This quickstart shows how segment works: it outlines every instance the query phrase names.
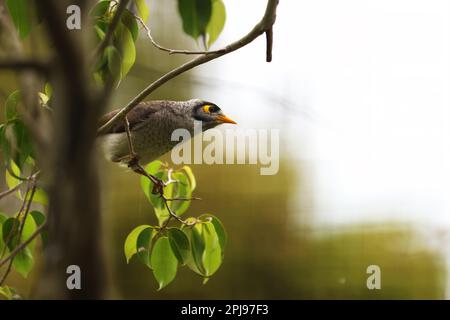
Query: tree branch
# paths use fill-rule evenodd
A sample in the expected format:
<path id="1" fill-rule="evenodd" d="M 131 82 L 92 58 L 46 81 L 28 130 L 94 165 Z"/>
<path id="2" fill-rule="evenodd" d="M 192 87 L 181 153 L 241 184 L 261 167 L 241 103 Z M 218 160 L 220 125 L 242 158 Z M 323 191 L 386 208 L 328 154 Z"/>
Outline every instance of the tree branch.
<path id="1" fill-rule="evenodd" d="M 142 18 L 136 15 L 133 16 L 141 23 L 141 24 L 146 31 L 147 35 L 147 36 L 153 45 L 160 50 L 167 52 L 170 54 L 180 54 L 193 55 L 206 54 L 204 55 L 223 52 L 226 49 L 222 49 L 210 51 L 196 51 L 184 50 L 167 48 L 163 46 L 156 42 L 151 34 L 151 30 L 150 29 L 145 23 Z"/>
<path id="2" fill-rule="evenodd" d="M 84 30 L 69 30 L 66 26 L 66 9 L 69 4 L 78 3 L 84 12 L 88 12 L 88 7 L 93 1 L 79 0 L 40 0 L 35 2 L 42 15 L 45 26 L 46 35 L 53 46 L 55 64 L 52 69 L 53 94 L 52 99 L 53 111 L 49 127 L 51 147 L 46 154 L 41 154 L 45 159 L 41 164 L 46 177 L 49 200 L 47 217 L 48 243 L 44 255 L 45 267 L 39 279 L 35 295 L 42 299 L 99 299 L 104 297 L 105 276 L 101 240 L 101 221 L 99 200 L 98 173 L 94 153 L 95 138 L 97 129 L 97 122 L 102 106 L 98 106 L 99 100 L 89 59 L 93 52 L 87 41 L 90 35 Z M 78 264 L 83 272 L 83 290 L 67 290 L 65 271 L 69 264 Z M 83 237 L 79 237 L 79 230 L 83 230 Z"/>
<path id="3" fill-rule="evenodd" d="M 23 181 L 20 181 L 17 185 L 11 188 L 0 193 L 0 199 L 1 199 L 17 190 L 18 190 L 23 183 Z"/>
<path id="4" fill-rule="evenodd" d="M 266 62 L 271 62 L 272 60 L 273 39 L 273 29 L 271 26 L 266 32 Z"/>
<path id="5" fill-rule="evenodd" d="M 278 3 L 278 0 L 268 0 L 268 1 L 265 13 L 263 17 L 247 35 L 236 41 L 230 44 L 221 50 L 212 53 L 204 54 L 178 67 L 167 73 L 148 86 L 133 99 L 111 119 L 96 132 L 99 134 L 105 133 L 118 122 L 123 120 L 126 114 L 142 101 L 151 93 L 170 80 L 195 67 L 235 51 L 245 46 L 250 43 L 262 34 L 271 30 L 276 18 L 276 11 Z"/>
<path id="6" fill-rule="evenodd" d="M 36 179 L 39 176 L 40 172 L 41 171 L 36 171 L 35 173 L 31 175 L 26 178 L 22 178 L 18 184 L 11 188 L 0 193 L 0 200 L 4 197 L 10 194 L 19 189 L 24 182 L 32 179 Z M 9 169 L 8 167 L 7 169 Z"/>
<path id="7" fill-rule="evenodd" d="M 22 220 L 19 225 L 18 236 L 20 242 L 22 237 L 24 227 L 36 189 L 36 176 L 32 175 L 28 182 L 28 186 L 27 191 L 25 194 L 22 206 L 20 210 L 14 223 L 19 219 L 22 212 L 25 208 L 25 211 Z M 6 271 L 0 280 L 0 286 L 3 284 L 10 272 L 15 256 L 31 241 L 27 241 L 33 238 L 31 236 L 28 240 L 23 243 L 14 248 L 14 249 L 8 257 L 0 261 L 0 267 L 9 260 L 10 262 Z M 5 251 L 13 237 L 13 232 L 15 225 L 8 235 L 7 241 L 5 241 L 5 245 L 4 249 L 2 253 L 2 258 Z M 29 198 L 28 195 L 29 191 L 31 192 Z"/>
<path id="8" fill-rule="evenodd" d="M 49 71 L 48 64 L 45 63 L 40 61 L 34 60 L 23 60 L 15 59 L 17 60 L 0 61 L 0 69 L 9 69 L 19 71 L 24 71 L 33 70 L 46 75 L 50 72 Z"/>

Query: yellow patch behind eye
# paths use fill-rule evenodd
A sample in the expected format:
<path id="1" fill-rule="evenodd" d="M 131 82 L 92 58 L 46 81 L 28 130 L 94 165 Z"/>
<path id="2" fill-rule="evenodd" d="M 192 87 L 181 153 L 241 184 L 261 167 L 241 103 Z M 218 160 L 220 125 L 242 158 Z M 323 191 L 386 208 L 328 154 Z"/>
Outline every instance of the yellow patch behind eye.
<path id="1" fill-rule="evenodd" d="M 211 111 L 209 110 L 211 107 L 211 105 L 204 105 L 203 107 L 203 111 L 208 113 Z"/>

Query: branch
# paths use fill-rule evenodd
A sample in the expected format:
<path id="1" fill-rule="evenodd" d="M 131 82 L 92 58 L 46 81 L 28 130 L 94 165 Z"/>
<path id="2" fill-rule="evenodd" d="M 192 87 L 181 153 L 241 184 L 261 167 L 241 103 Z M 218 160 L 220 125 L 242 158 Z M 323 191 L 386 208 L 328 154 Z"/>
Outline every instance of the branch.
<path id="1" fill-rule="evenodd" d="M 32 175 L 28 182 L 28 187 L 24 197 L 24 201 L 15 221 L 16 222 L 19 218 L 21 213 L 25 209 L 24 215 L 21 222 L 19 226 L 18 235 L 19 242 L 21 240 L 23 232 L 24 227 L 36 189 L 36 175 Z M 4 259 L 0 261 L 0 267 L 7 262 L 10 261 L 6 271 L 0 280 L 0 286 L 3 284 L 10 272 L 15 256 L 34 238 L 32 234 L 24 243 L 20 244 L 13 250 L 9 256 Z M 2 258 L 5 252 L 5 251 L 13 237 L 13 232 L 15 225 L 8 235 L 7 241 L 5 241 L 5 245 L 4 249 L 2 253 Z M 28 199 L 28 193 L 31 188 L 31 193 Z M 38 228 L 35 233 L 40 229 Z M 36 235 L 40 232 L 39 231 Z M 44 224 L 41 225 L 44 226 Z"/>
<path id="2" fill-rule="evenodd" d="M 20 181 L 17 185 L 11 188 L 0 193 L 0 199 L 1 199 L 17 190 L 18 190 L 23 183 L 23 181 Z"/>
<path id="3" fill-rule="evenodd" d="M 33 70 L 47 75 L 49 72 L 48 64 L 41 61 L 35 60 L 20 60 L 16 60 L 0 61 L 0 69 L 9 69 L 18 71 L 22 71 Z"/>
<path id="4" fill-rule="evenodd" d="M 6 252 L 7 249 L 14 236 L 17 226 L 20 230 L 22 223 L 24 223 L 24 220 L 20 221 L 18 227 L 17 225 L 21 214 L 25 208 L 27 204 L 28 200 L 27 201 L 28 194 L 30 191 L 32 187 L 30 180 L 28 183 L 26 192 L 25 193 L 21 206 L 16 216 L 16 218 L 12 227 L 10 231 L 6 237 L 4 243 L 5 244 L 2 251 L 0 255 L 0 258 L 2 258 Z"/>
<path id="5" fill-rule="evenodd" d="M 36 171 L 35 173 L 31 175 L 26 178 L 22 178 L 18 184 L 11 188 L 0 193 L 0 200 L 10 194 L 19 189 L 24 182 L 32 179 L 36 179 L 39 176 L 40 172 L 41 171 Z M 14 177 L 17 178 L 21 178 L 19 177 Z"/>
<path id="6" fill-rule="evenodd" d="M 245 46 L 250 43 L 262 34 L 271 30 L 276 18 L 276 11 L 278 3 L 278 0 L 268 0 L 266 10 L 264 15 L 260 22 L 256 24 L 254 28 L 246 35 L 240 39 L 230 44 L 221 50 L 212 53 L 204 54 L 178 67 L 167 73 L 152 83 L 142 91 L 123 108 L 96 132 L 99 134 L 104 134 L 118 122 L 123 120 L 126 114 L 142 101 L 151 93 L 170 80 L 191 69 L 205 63 L 235 51 Z"/>
<path id="7" fill-rule="evenodd" d="M 121 0 L 117 7 L 116 11 L 110 24 L 109 24 L 107 32 L 103 40 L 95 50 L 93 56 L 94 60 L 100 55 L 109 44 L 116 28 L 117 28 L 123 13 L 125 10 L 129 1 L 130 0 Z"/>
<path id="8" fill-rule="evenodd" d="M 170 170 L 168 175 L 169 177 L 169 182 L 165 183 L 158 178 L 150 174 L 139 164 L 139 160 L 138 156 L 135 152 L 132 140 L 128 118 L 125 115 L 124 123 L 126 131 L 130 155 L 130 159 L 128 165 L 133 171 L 146 177 L 154 184 L 152 192 L 154 194 L 158 194 L 163 201 L 169 213 L 169 216 L 164 226 L 167 226 L 171 218 L 171 216 L 183 224 L 186 222 L 179 217 L 173 211 L 168 204 L 168 201 L 177 201 L 175 200 L 185 201 L 192 200 L 190 199 L 167 199 L 164 194 L 164 188 L 170 183 L 175 181 L 170 178 Z"/>
<path id="9" fill-rule="evenodd" d="M 273 29 L 271 26 L 266 32 L 266 62 L 271 62 L 272 60 L 273 39 Z"/>
<path id="10" fill-rule="evenodd" d="M 170 54 L 178 54 L 195 55 L 204 54 L 206 55 L 216 53 L 220 53 L 224 51 L 226 49 L 222 49 L 211 51 L 197 51 L 183 50 L 167 48 L 163 46 L 156 42 L 151 34 L 151 30 L 150 29 L 145 23 L 142 18 L 136 15 L 133 16 L 141 23 L 141 24 L 146 31 L 147 35 L 147 36 L 153 45 L 157 48 Z"/>

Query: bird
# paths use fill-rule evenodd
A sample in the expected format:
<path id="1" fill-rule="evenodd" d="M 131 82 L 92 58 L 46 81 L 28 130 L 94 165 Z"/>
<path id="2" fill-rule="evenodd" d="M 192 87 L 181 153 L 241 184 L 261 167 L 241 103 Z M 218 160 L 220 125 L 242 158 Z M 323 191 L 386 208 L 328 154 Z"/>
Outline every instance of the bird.
<path id="1" fill-rule="evenodd" d="M 160 157 L 173 148 L 178 142 L 171 139 L 172 132 L 180 128 L 188 130 L 192 137 L 194 133 L 194 120 L 201 121 L 203 132 L 224 123 L 237 124 L 234 120 L 228 118 L 216 104 L 200 99 L 192 99 L 185 101 L 157 100 L 141 102 L 126 115 L 126 121 L 121 121 L 99 136 L 103 148 L 103 152 L 107 160 L 131 167 L 131 162 L 136 161 L 144 165 Z M 100 127 L 106 123 L 121 110 L 117 109 L 102 116 L 99 121 Z M 131 149 L 128 137 L 127 131 L 130 133 Z M 127 122 L 129 130 L 127 130 Z"/>

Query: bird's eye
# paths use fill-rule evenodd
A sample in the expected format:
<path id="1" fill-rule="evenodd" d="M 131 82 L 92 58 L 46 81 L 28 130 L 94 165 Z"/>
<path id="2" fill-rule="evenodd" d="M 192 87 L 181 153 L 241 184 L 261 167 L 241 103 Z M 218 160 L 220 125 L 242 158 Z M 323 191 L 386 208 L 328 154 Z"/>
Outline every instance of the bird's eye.
<path id="1" fill-rule="evenodd" d="M 212 105 L 207 105 L 203 106 L 203 111 L 207 113 L 215 113 L 221 110 L 220 109 L 220 108 L 216 106 Z"/>

